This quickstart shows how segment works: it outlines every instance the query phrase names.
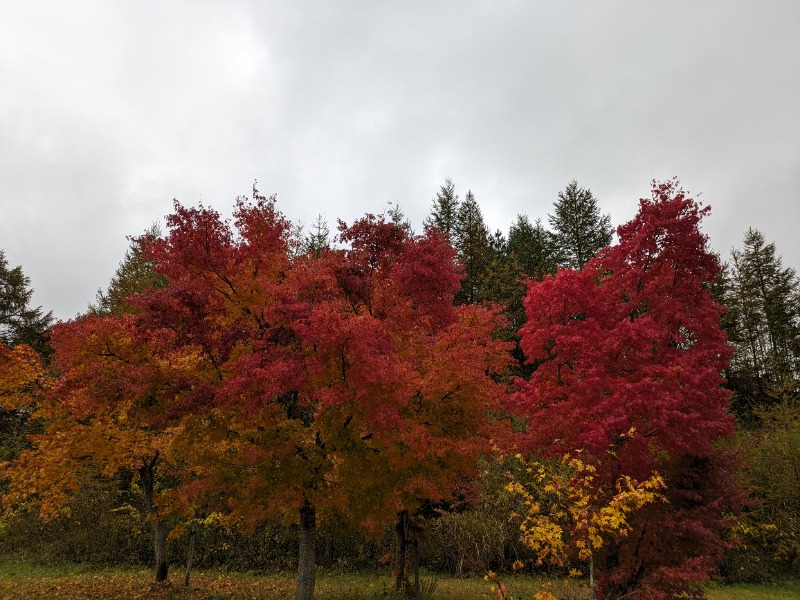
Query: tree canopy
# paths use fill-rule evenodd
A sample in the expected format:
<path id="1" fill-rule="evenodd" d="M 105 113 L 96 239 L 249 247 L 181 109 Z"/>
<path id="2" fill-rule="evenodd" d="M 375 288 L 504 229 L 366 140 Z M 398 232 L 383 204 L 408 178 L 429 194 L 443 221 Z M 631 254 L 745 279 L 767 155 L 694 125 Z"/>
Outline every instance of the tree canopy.
<path id="1" fill-rule="evenodd" d="M 157 580 L 167 578 L 166 537 L 209 525 L 242 537 L 262 526 L 296 528 L 299 542 L 297 599 L 313 596 L 318 525 L 374 536 L 395 524 L 397 587 L 407 585 L 405 545 L 438 518 L 453 532 L 472 527 L 458 543 L 481 556 L 465 562 L 483 570 L 512 551 L 523 557 L 587 567 L 598 596 L 701 597 L 695 582 L 709 577 L 729 544 L 722 531 L 747 542 L 735 555 L 745 561 L 752 551 L 790 566 L 797 548 L 792 444 L 795 440 L 800 356 L 800 281 L 761 232 L 750 229 L 724 270 L 700 228 L 708 212 L 673 180 L 656 183 L 633 219 L 617 229 L 617 243 L 591 192 L 572 181 L 559 196 L 549 227 L 520 213 L 507 232 L 490 233 L 472 191 L 461 201 L 451 180 L 444 181 L 422 234 L 415 234 L 397 205 L 338 226 L 334 237 L 320 215 L 307 236 L 254 188 L 252 197 L 237 198 L 231 220 L 202 205 L 192 208 L 175 201 L 163 232 L 155 226 L 134 238 L 115 274 L 88 313 L 49 328 L 53 317 L 30 307 L 30 281 L 0 253 L 0 413 L 3 490 L 7 516 L 35 507 L 47 527 L 58 527 L 89 484 L 113 492 L 125 485 L 125 497 L 152 525 Z M 735 424 L 728 410 L 732 390 L 734 413 L 748 418 L 740 435 L 750 460 L 743 468 L 727 444 Z M 760 503 L 737 515 L 744 499 L 735 474 L 742 468 Z M 503 522 L 490 553 L 475 540 Z M 787 530 L 770 534 L 771 518 Z"/>
<path id="2" fill-rule="evenodd" d="M 676 181 L 654 183 L 651 198 L 641 200 L 637 217 L 618 229 L 619 243 L 587 262 L 582 271 L 563 270 L 532 285 L 525 301 L 528 320 L 522 331 L 522 347 L 535 370 L 528 381 L 520 381 L 509 405 L 528 420 L 528 431 L 519 438 L 524 448 L 550 456 L 583 449 L 601 463 L 595 484 L 609 490 L 625 475 L 644 482 L 656 471 L 665 478 L 669 503 L 648 506 L 631 519 L 632 530 L 626 543 L 606 547 L 603 587 L 612 597 L 642 587 L 654 599 L 669 589 L 690 591 L 684 583 L 711 571 L 723 552 L 721 507 L 736 507 L 740 494 L 729 473 L 730 457 L 715 444 L 733 432 L 733 421 L 727 412 L 728 399 L 721 373 L 731 352 L 719 323 L 723 309 L 711 298 L 710 285 L 721 271 L 716 256 L 708 250 L 698 224 L 708 211 L 685 194 Z"/>
<path id="3" fill-rule="evenodd" d="M 459 479 L 474 473 L 491 426 L 490 415 L 499 409 L 502 389 L 491 376 L 505 369 L 508 348 L 492 336 L 503 323 L 496 310 L 473 305 L 453 306 L 460 279 L 452 250 L 437 230 L 413 237 L 407 226 L 370 214 L 350 225 L 340 223 L 339 239 L 346 249 L 297 255 L 291 247 L 291 227 L 273 202 L 254 191 L 253 199 L 238 198 L 232 226 L 211 209 L 176 206 L 167 220 L 167 235 L 139 237 L 137 253 L 162 283 L 126 297 L 127 310 L 93 315 L 57 326 L 52 337 L 60 375 L 46 410 L 50 427 L 18 461 L 20 470 L 46 464 L 36 482 L 17 480 L 16 499 L 41 504 L 45 512 L 62 504 L 77 484 L 76 471 L 83 464 L 97 464 L 107 476 L 126 466 L 138 472 L 154 519 L 158 565 L 165 565 L 158 543 L 166 514 L 184 509 L 189 498 L 225 513 L 230 523 L 252 525 L 266 518 L 301 522 L 302 541 L 297 597 L 307 597 L 313 588 L 313 537 L 317 519 L 338 519 L 373 530 L 424 501 L 448 497 Z M 169 469 L 181 464 L 172 492 L 159 497 L 151 486 L 158 469 Z"/>

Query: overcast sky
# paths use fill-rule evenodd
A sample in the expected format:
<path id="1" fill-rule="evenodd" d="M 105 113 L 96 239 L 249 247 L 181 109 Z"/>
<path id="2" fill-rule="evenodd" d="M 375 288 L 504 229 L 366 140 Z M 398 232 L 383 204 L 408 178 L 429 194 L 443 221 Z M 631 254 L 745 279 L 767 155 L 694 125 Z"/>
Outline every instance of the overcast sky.
<path id="1" fill-rule="evenodd" d="M 307 1 L 265 2 L 0 0 L 0 244 L 12 266 L 21 264 L 36 290 L 34 301 L 64 320 L 84 311 L 100 286 L 104 289 L 128 246 L 126 235 L 138 234 L 170 211 L 173 197 L 190 206 L 200 201 L 228 215 L 236 195 L 248 194 L 256 178 L 262 194 L 277 194 L 279 207 L 291 220 L 309 223 L 321 212 L 332 224 L 398 203 L 418 231 L 440 184 L 449 176 L 462 197 L 471 188 L 490 228 L 506 231 L 519 212 L 545 219 L 558 193 L 573 178 L 590 189 L 616 225 L 631 219 L 653 180 L 676 176 L 713 209 L 704 229 L 724 258 L 750 225 L 763 231 L 790 267 L 800 267 L 800 1 L 541 1 Z"/>

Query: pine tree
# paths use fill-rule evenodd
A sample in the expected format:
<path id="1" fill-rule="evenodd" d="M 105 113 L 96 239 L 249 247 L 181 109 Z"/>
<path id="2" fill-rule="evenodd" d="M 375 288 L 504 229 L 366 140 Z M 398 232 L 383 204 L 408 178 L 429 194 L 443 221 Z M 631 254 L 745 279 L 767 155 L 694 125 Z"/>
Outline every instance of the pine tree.
<path id="1" fill-rule="evenodd" d="M 519 330 L 525 325 L 526 319 L 523 299 L 527 293 L 527 280 L 542 281 L 545 275 L 554 273 L 556 269 L 554 253 L 553 235 L 543 227 L 540 218 L 532 224 L 526 215 L 518 215 L 516 221 L 510 226 L 505 260 L 506 264 L 506 297 L 501 301 L 506 307 L 504 313 L 509 322 L 506 339 L 516 343 L 512 354 L 514 358 L 513 375 L 525 377 L 529 377 L 532 371 L 529 365 L 525 365 L 525 358 L 519 344 Z"/>
<path id="2" fill-rule="evenodd" d="M 330 248 L 330 231 L 328 225 L 320 213 L 312 225 L 312 232 L 305 236 L 301 244 L 301 254 L 310 255 L 317 258 L 326 250 Z"/>
<path id="3" fill-rule="evenodd" d="M 166 278 L 154 272 L 152 263 L 143 256 L 141 248 L 143 243 L 161 238 L 161 230 L 159 224 L 154 222 L 140 237 L 130 238 L 130 245 L 111 280 L 106 291 L 98 290 L 96 297 L 96 304 L 90 305 L 88 313 L 103 316 L 117 315 L 133 310 L 128 303 L 128 299 L 135 294 L 143 293 L 150 289 L 163 287 L 166 283 Z"/>
<path id="4" fill-rule="evenodd" d="M 555 213 L 548 216 L 555 237 L 558 266 L 582 269 L 588 260 L 596 254 L 597 250 L 611 244 L 612 232 L 609 215 L 602 215 L 591 190 L 578 187 L 577 180 L 572 180 L 563 191 L 558 193 L 558 199 L 554 204 Z"/>
<path id="5" fill-rule="evenodd" d="M 480 298 L 508 307 L 517 299 L 521 299 L 524 293 L 524 288 L 517 275 L 516 267 L 510 259 L 508 252 L 508 243 L 501 231 L 498 230 L 488 238 L 488 257 L 479 292 Z M 516 329 L 510 329 L 506 339 L 511 339 L 516 333 Z"/>
<path id="6" fill-rule="evenodd" d="M 434 199 L 430 214 L 425 220 L 424 224 L 426 228 L 435 228 L 447 236 L 448 240 L 453 244 L 453 238 L 456 232 L 460 203 L 459 198 L 455 191 L 455 187 L 451 179 L 447 178 L 441 186 Z"/>
<path id="7" fill-rule="evenodd" d="M 784 268 L 781 257 L 777 255 L 774 243 L 766 243 L 763 233 L 751 228 L 745 234 L 742 249 L 733 250 L 727 276 L 720 284 L 722 301 L 729 309 L 724 321 L 729 339 L 735 344 L 736 351 L 728 370 L 729 385 L 736 393 L 733 406 L 741 416 L 748 416 L 757 405 L 772 404 L 776 401 L 776 389 L 786 390 L 787 385 L 800 392 L 800 307 L 797 300 L 800 293 L 800 282 L 793 268 Z"/>
<path id="8" fill-rule="evenodd" d="M 498 256 L 498 257 L 506 255 L 508 251 L 508 241 L 501 231 L 498 229 L 488 238 L 490 253 L 493 257 Z"/>
<path id="9" fill-rule="evenodd" d="M 517 263 L 520 273 L 536 281 L 541 281 L 545 275 L 555 273 L 555 237 L 542 226 L 541 219 L 537 219 L 533 225 L 526 215 L 518 215 L 516 220 L 510 227 L 508 239 L 509 254 Z"/>
<path id="10" fill-rule="evenodd" d="M 4 251 L 0 249 L 0 342 L 11 347 L 23 344 L 31 346 L 39 354 L 44 356 L 47 352 L 47 333 L 53 321 L 52 311 L 44 313 L 41 306 L 34 308 L 30 306 L 33 290 L 30 286 L 30 279 L 24 275 L 21 266 L 10 268 Z"/>
<path id="11" fill-rule="evenodd" d="M 454 230 L 455 236 L 455 248 L 464 268 L 465 277 L 460 290 L 456 297 L 456 304 L 470 304 L 479 302 L 483 299 L 481 293 L 490 259 L 489 230 L 485 224 L 480 208 L 471 191 L 468 191 L 463 203 L 459 206 Z"/>

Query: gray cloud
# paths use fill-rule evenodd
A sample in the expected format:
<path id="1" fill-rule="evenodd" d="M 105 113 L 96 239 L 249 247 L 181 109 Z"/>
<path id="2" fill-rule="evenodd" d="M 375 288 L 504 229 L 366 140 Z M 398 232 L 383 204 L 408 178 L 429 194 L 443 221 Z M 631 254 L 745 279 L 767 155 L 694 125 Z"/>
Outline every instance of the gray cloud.
<path id="1" fill-rule="evenodd" d="M 462 195 L 471 187 L 491 227 L 505 230 L 518 212 L 545 218 L 558 191 L 572 178 L 591 188 L 617 224 L 631 218 L 651 179 L 677 176 L 714 209 L 705 229 L 724 256 L 753 225 L 775 241 L 787 264 L 800 267 L 800 250 L 793 234 L 800 217 L 800 123 L 796 100 L 800 95 L 800 5 L 792 2 L 454 2 L 74 2 L 0 2 L 0 248 L 34 280 L 36 301 L 65 319 L 84 309 L 98 287 L 105 286 L 127 246 L 126 235 L 138 233 L 169 211 L 173 196 L 190 205 L 201 200 L 226 214 L 237 194 L 247 193 L 254 178 L 263 193 L 277 193 L 281 209 L 293 220 L 311 222 L 320 211 L 332 222 L 382 210 L 388 201 L 398 202 L 418 229 L 443 178 L 452 177 Z"/>

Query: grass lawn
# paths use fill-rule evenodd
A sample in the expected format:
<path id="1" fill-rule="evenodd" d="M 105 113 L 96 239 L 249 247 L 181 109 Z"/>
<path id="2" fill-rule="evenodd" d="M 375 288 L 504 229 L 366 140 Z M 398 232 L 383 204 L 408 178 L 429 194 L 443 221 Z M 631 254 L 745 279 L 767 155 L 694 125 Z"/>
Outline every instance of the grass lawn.
<path id="1" fill-rule="evenodd" d="M 175 569 L 166 584 L 154 584 L 152 570 L 123 568 L 107 569 L 76 565 L 48 566 L 10 559 L 0 560 L 0 599 L 68 598 L 73 599 L 179 599 L 222 600 L 228 598 L 262 600 L 289 600 L 293 598 L 294 583 L 291 575 L 256 575 L 203 571 L 193 573 L 191 590 L 183 587 L 183 573 Z M 388 575 L 367 573 L 336 574 L 319 572 L 316 597 L 320 600 L 376 600 L 388 598 L 392 583 Z M 742 585 L 738 586 L 709 585 L 708 589 L 709 600 L 770 600 L 800 598 L 800 583 L 775 586 Z M 482 600 L 490 594 L 490 583 L 480 578 L 464 579 L 437 577 L 433 600 Z M 544 582 L 530 577 L 507 578 L 514 599 L 530 599 Z M 432 578 L 425 576 L 422 583 L 427 584 Z"/>
<path id="2" fill-rule="evenodd" d="M 770 585 L 743 584 L 731 586 L 727 586 L 716 584 L 712 584 L 707 587 L 707 591 L 709 600 L 765 600 L 792 599 L 800 599 L 800 581 L 791 583 Z"/>

